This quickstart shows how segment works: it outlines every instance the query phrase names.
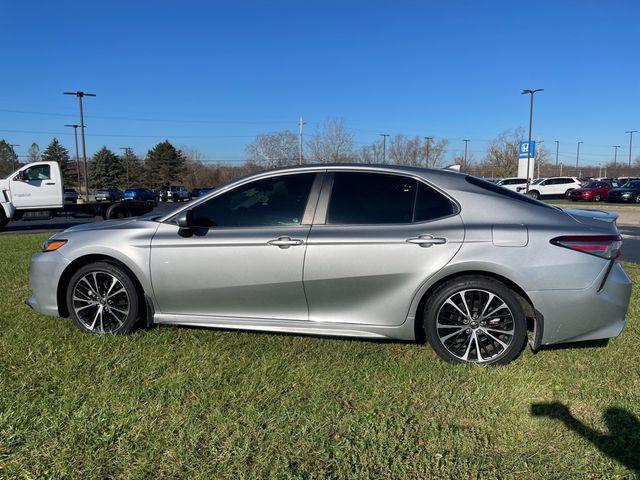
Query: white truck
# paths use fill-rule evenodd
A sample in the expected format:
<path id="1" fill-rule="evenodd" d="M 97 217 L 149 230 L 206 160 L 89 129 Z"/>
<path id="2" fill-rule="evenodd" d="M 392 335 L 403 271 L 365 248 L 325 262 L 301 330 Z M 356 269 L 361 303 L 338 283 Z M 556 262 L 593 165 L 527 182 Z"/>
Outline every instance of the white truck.
<path id="1" fill-rule="evenodd" d="M 24 217 L 43 218 L 49 218 L 55 216 L 81 214 L 96 216 L 101 216 L 106 219 L 121 218 L 143 214 L 153 210 L 154 202 L 141 201 L 111 202 L 98 202 L 79 204 L 64 204 L 64 188 L 61 171 L 58 162 L 35 162 L 23 166 L 0 181 L 0 231 L 11 221 L 19 220 Z"/>

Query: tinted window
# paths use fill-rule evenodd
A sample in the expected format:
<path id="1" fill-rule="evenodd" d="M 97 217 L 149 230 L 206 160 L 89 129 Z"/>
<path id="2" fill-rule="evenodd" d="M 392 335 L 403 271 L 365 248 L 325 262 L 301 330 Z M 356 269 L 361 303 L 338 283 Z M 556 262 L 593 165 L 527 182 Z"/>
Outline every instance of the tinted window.
<path id="1" fill-rule="evenodd" d="M 295 175 L 288 175 L 256 181 L 243 185 L 209 200 L 193 208 L 194 220 L 196 225 L 207 227 L 215 226 L 224 227 L 276 226 L 297 225 L 301 223 L 310 189 L 315 177 L 314 172 Z"/>
<path id="2" fill-rule="evenodd" d="M 436 219 L 454 214 L 457 208 L 448 198 L 426 185 L 418 182 L 418 192 L 416 202 L 414 217 L 414 221 L 418 222 Z"/>
<path id="3" fill-rule="evenodd" d="M 413 218 L 413 209 L 415 201 L 417 181 L 413 179 L 394 175 L 355 173 L 335 173 L 333 187 L 327 215 L 327 224 L 388 224 L 411 223 Z"/>

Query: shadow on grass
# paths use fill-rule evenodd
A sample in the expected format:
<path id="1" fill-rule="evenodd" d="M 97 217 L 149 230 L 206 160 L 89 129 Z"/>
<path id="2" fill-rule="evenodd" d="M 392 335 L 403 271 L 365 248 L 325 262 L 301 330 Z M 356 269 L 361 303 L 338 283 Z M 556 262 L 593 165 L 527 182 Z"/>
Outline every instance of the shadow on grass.
<path id="1" fill-rule="evenodd" d="M 559 402 L 532 404 L 530 408 L 531 414 L 535 416 L 543 416 L 558 420 L 564 423 L 566 427 L 575 432 L 590 442 L 606 455 L 627 467 L 636 475 L 640 474 L 640 421 L 631 413 L 623 409 L 614 407 L 608 408 L 603 415 L 609 434 L 602 433 L 589 427 L 573 416 L 567 406 Z"/>

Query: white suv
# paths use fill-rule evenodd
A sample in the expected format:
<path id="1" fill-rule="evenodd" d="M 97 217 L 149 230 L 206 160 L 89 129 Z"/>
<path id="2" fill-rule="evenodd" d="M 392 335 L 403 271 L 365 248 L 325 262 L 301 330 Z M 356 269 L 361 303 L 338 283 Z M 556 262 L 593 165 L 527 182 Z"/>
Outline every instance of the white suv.
<path id="1" fill-rule="evenodd" d="M 577 178 L 573 177 L 552 177 L 542 179 L 535 184 L 530 184 L 528 195 L 533 198 L 537 199 L 543 196 L 556 196 L 567 197 L 571 190 L 581 188 L 581 184 Z M 526 186 L 518 188 L 518 191 L 524 194 L 526 190 Z"/>
<path id="2" fill-rule="evenodd" d="M 518 187 L 526 187 L 526 178 L 511 177 L 509 178 L 505 178 L 498 181 L 497 184 L 506 188 L 513 191 L 518 191 Z"/>

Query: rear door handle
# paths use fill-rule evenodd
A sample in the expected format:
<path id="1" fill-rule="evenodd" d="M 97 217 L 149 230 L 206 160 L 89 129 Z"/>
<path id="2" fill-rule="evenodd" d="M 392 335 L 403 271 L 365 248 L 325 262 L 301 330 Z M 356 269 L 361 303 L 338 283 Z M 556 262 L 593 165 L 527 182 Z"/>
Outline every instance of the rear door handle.
<path id="1" fill-rule="evenodd" d="M 55 183 L 53 182 L 46 182 L 45 185 L 55 185 Z"/>
<path id="2" fill-rule="evenodd" d="M 441 245 L 447 243 L 447 239 L 443 237 L 435 237 L 429 234 L 425 234 L 417 237 L 407 239 L 406 241 L 407 243 L 416 244 L 420 246 L 425 248 L 430 247 L 433 245 Z"/>
<path id="3" fill-rule="evenodd" d="M 292 246 L 295 246 L 303 244 L 303 240 L 297 239 L 293 239 L 289 237 L 279 237 L 279 238 L 271 240 L 267 242 L 269 245 L 276 246 L 282 249 L 286 249 Z"/>

